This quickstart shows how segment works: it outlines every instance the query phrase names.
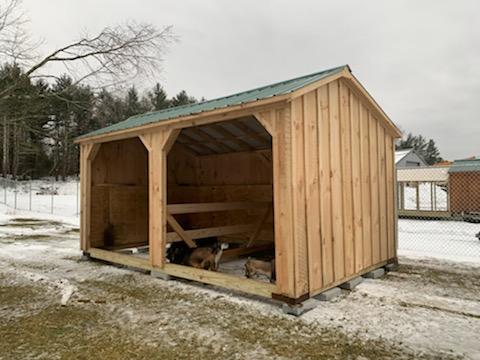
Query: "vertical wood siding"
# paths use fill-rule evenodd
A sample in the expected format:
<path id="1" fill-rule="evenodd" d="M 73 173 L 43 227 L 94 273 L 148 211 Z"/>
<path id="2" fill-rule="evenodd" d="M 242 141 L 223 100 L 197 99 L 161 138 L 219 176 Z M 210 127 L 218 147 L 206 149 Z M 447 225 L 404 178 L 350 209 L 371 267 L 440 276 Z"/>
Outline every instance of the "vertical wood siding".
<path id="1" fill-rule="evenodd" d="M 394 161 L 393 157 L 394 139 L 384 127 L 382 122 L 370 111 L 365 99 L 355 91 L 353 87 L 344 80 L 337 80 L 293 100 L 291 105 L 292 167 L 292 210 L 294 243 L 296 247 L 294 260 L 296 269 L 295 274 L 296 294 L 302 293 L 305 282 L 301 266 L 308 262 L 308 291 L 312 294 L 352 276 L 367 268 L 396 256 L 394 193 Z M 309 258 L 302 262 L 302 247 L 306 240 Z"/>

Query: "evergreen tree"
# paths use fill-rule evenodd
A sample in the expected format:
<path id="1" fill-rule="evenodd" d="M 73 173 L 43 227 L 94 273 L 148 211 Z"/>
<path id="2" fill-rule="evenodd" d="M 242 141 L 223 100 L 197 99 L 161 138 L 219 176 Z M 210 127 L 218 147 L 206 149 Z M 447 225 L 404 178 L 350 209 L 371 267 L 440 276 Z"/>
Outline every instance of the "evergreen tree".
<path id="1" fill-rule="evenodd" d="M 197 101 L 195 98 L 188 95 L 185 90 L 181 90 L 177 95 L 172 98 L 170 102 L 172 107 L 196 103 Z"/>
<path id="2" fill-rule="evenodd" d="M 443 160 L 437 147 L 433 139 L 429 139 L 427 142 L 426 138 L 421 135 L 413 135 L 412 133 L 408 133 L 407 137 L 399 141 L 396 146 L 396 150 L 409 149 L 413 148 L 416 152 L 418 154 L 423 157 L 427 164 L 432 165 L 438 162 Z"/>
<path id="3" fill-rule="evenodd" d="M 169 107 L 190 104 L 198 101 L 183 90 L 170 99 L 159 83 L 141 97 L 133 86 L 122 96 L 104 89 L 97 93 L 87 86 L 76 84 L 69 75 L 63 75 L 51 84 L 42 79 L 34 82 L 16 65 L 4 64 L 0 69 L 0 90 L 14 86 L 9 95 L 0 99 L 0 139 L 2 143 L 0 147 L 1 170 L 4 176 L 27 177 L 53 176 L 63 178 L 78 173 L 79 148 L 73 142 L 76 137 L 89 132 L 124 120 L 131 116 L 150 111 L 163 109 Z"/>
<path id="4" fill-rule="evenodd" d="M 138 93 L 135 87 L 133 85 L 128 91 L 126 96 L 125 103 L 125 118 L 128 118 L 134 115 L 140 114 L 142 112 L 140 103 Z"/>
<path id="5" fill-rule="evenodd" d="M 432 165 L 443 160 L 437 147 L 434 141 L 435 140 L 430 139 L 428 142 L 424 155 L 424 158 L 428 164 Z"/>
<path id="6" fill-rule="evenodd" d="M 152 110 L 159 110 L 170 107 L 170 102 L 167 97 L 166 93 L 159 83 L 156 83 L 156 84 L 152 90 L 152 91 L 148 92 L 147 96 L 149 101 L 151 105 Z"/>
<path id="7" fill-rule="evenodd" d="M 94 112 L 96 119 L 96 123 L 94 129 L 103 127 L 108 126 L 126 119 L 125 111 L 125 107 L 124 103 L 122 99 L 114 96 L 107 90 L 103 89 L 96 97 L 96 103 L 95 107 Z"/>

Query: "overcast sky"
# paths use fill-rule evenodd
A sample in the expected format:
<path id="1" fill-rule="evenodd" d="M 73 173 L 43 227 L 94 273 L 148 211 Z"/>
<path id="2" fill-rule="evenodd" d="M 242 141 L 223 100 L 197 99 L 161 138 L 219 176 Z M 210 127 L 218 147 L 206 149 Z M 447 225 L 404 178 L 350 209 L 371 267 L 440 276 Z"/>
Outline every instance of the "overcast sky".
<path id="1" fill-rule="evenodd" d="M 232 1 L 88 0 L 25 0 L 24 6 L 31 21 L 29 25 L 35 36 L 43 38 L 45 51 L 76 39 L 81 31 L 87 30 L 92 33 L 104 27 L 130 19 L 162 26 L 171 24 L 180 41 L 172 45 L 166 57 L 162 74 L 158 79 L 171 96 L 182 89 L 196 97 L 213 98 L 348 63 L 353 72 L 396 124 L 404 131 L 423 135 L 436 141 L 443 157 L 453 159 L 475 155 L 480 156 L 480 1 L 358 1 Z"/>

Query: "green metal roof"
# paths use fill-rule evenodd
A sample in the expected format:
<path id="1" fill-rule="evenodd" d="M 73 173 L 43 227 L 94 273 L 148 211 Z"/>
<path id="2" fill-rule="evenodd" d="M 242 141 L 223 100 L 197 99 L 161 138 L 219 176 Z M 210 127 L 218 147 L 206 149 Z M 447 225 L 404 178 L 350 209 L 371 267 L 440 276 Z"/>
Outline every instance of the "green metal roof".
<path id="1" fill-rule="evenodd" d="M 449 173 L 466 172 L 480 172 L 480 159 L 470 159 L 468 160 L 455 160 L 449 170 Z"/>
<path id="2" fill-rule="evenodd" d="M 146 113 L 133 116 L 125 120 L 80 136 L 79 139 L 118 131 L 137 127 L 149 124 L 200 113 L 256 101 L 287 94 L 297 90 L 307 85 L 339 72 L 346 68 L 349 69 L 347 64 L 339 67 L 334 68 L 265 86 L 239 93 L 224 97 L 193 104 L 174 107 Z"/>

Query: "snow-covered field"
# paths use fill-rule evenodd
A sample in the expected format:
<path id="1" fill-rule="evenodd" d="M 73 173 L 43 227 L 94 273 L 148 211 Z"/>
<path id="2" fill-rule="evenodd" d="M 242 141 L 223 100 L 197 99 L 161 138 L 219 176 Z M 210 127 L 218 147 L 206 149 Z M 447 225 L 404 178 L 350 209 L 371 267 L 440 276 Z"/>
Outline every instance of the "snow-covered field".
<path id="1" fill-rule="evenodd" d="M 182 281 L 167 282 L 139 273 L 95 262 L 81 261 L 78 246 L 78 228 L 75 222 L 65 223 L 51 216 L 43 219 L 5 214 L 5 207 L 0 218 L 0 352 L 0 359 L 27 358 L 80 358 L 92 353 L 99 359 L 142 358 L 161 359 L 196 358 L 225 359 L 314 359 L 319 358 L 390 359 L 413 358 L 445 359 L 462 358 L 480 359 L 480 266 L 444 261 L 400 258 L 401 267 L 380 280 L 366 280 L 351 292 L 344 291 L 340 297 L 331 302 L 319 303 L 315 309 L 299 318 L 284 315 L 276 302 L 267 302 L 226 291 Z"/>
<path id="2" fill-rule="evenodd" d="M 0 184 L 0 203 L 6 204 L 13 209 L 24 210 L 46 214 L 53 214 L 67 216 L 78 216 L 79 212 L 79 183 L 77 179 L 65 181 L 55 181 L 52 179 L 25 181 L 16 181 L 1 179 Z"/>
<path id="3" fill-rule="evenodd" d="M 399 219 L 398 224 L 399 239 L 398 240 L 398 248 L 399 254 L 411 257 L 427 257 L 439 259 L 444 259 L 453 261 L 468 262 L 480 264 L 480 240 L 476 236 L 480 231 L 480 224 L 457 221 L 423 220 L 419 220 Z"/>

